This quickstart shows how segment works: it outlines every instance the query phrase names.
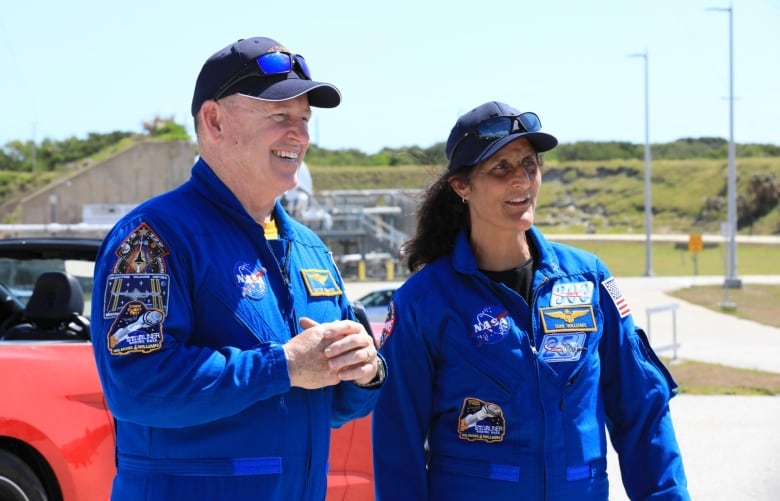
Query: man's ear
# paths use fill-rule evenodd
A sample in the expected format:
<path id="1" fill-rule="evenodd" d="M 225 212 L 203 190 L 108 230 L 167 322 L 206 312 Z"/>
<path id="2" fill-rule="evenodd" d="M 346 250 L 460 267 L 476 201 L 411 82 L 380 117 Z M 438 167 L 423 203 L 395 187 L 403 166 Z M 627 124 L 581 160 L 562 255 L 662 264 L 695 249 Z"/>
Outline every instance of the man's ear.
<path id="1" fill-rule="evenodd" d="M 224 113 L 224 109 L 214 100 L 207 100 L 202 105 L 199 111 L 200 121 L 200 125 L 203 129 L 202 132 L 212 137 L 219 135 L 222 131 L 222 114 Z"/>

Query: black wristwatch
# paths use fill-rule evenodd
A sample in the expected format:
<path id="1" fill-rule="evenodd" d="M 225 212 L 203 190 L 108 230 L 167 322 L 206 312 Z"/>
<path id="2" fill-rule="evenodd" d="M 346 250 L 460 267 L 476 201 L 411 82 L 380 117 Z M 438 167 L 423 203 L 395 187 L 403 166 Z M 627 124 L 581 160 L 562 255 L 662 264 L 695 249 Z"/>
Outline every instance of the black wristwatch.
<path id="1" fill-rule="evenodd" d="M 374 389 L 380 387 L 384 382 L 386 378 L 386 368 L 385 363 L 382 357 L 377 354 L 378 364 L 377 372 L 375 376 L 370 382 L 365 384 L 361 384 L 356 382 L 354 384 L 362 388 L 367 389 Z"/>

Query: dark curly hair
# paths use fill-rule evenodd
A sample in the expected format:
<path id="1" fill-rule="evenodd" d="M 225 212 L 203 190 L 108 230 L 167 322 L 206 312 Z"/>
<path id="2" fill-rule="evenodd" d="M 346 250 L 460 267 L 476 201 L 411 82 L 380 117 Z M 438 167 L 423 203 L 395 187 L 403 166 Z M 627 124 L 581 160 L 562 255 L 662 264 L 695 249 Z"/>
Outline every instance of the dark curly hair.
<path id="1" fill-rule="evenodd" d="M 455 192 L 450 185 L 449 180 L 454 175 L 448 171 L 442 175 L 421 194 L 422 201 L 417 211 L 417 224 L 415 235 L 402 246 L 402 253 L 405 257 L 408 269 L 413 272 L 435 259 L 452 251 L 456 235 L 462 230 L 470 228 L 470 221 L 468 207 Z M 461 172 L 455 175 L 469 176 L 467 172 Z"/>
<path id="2" fill-rule="evenodd" d="M 470 218 L 468 206 L 457 194 L 451 186 L 449 181 L 454 177 L 461 177 L 466 184 L 476 166 L 460 166 L 453 172 L 449 169 L 439 176 L 437 180 L 423 191 L 421 195 L 421 202 L 416 213 L 417 226 L 414 236 L 402 245 L 402 254 L 410 272 L 414 272 L 441 256 L 448 254 L 453 250 L 456 236 L 462 230 L 470 231 Z M 540 167 L 543 167 L 543 155 L 537 153 L 537 159 Z"/>

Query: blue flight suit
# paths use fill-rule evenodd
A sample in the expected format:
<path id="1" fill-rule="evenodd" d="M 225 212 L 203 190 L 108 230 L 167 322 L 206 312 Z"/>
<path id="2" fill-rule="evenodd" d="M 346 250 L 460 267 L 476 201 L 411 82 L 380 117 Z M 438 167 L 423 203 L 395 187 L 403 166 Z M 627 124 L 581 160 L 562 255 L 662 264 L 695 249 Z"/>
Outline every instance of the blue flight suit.
<path id="1" fill-rule="evenodd" d="M 176 189 L 147 201 L 122 218 L 104 240 L 96 265 L 91 317 L 95 357 L 108 406 L 116 420 L 117 471 L 111 496 L 114 501 L 218 499 L 321 500 L 325 497 L 330 429 L 371 412 L 379 393 L 348 382 L 317 390 L 292 388 L 282 345 L 302 330 L 298 322 L 303 315 L 320 322 L 355 318 L 330 252 L 313 231 L 288 216 L 277 201 L 274 214 L 280 238 L 271 240 L 201 158 L 193 166 L 191 178 Z"/>
<path id="2" fill-rule="evenodd" d="M 433 261 L 409 278 L 395 293 L 384 329 L 381 351 L 388 363 L 388 376 L 373 416 L 374 466 L 377 500 L 467 500 L 488 498 L 492 500 L 607 500 L 609 491 L 606 468 L 607 431 L 619 455 L 623 482 L 631 499 L 675 500 L 688 499 L 684 470 L 669 411 L 669 400 L 676 392 L 676 383 L 651 349 L 643 332 L 635 327 L 628 304 L 604 264 L 595 255 L 558 243 L 548 242 L 534 226 L 527 233 L 539 255 L 529 302 L 505 285 L 491 281 L 479 271 L 465 232 L 459 235 L 452 254 Z"/>

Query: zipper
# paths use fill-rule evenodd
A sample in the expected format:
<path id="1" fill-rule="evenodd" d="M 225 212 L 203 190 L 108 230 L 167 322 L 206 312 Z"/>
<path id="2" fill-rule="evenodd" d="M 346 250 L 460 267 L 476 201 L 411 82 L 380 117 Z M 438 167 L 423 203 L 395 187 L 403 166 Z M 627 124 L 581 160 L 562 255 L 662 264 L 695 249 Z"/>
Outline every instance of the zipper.
<path id="1" fill-rule="evenodd" d="M 536 355 L 537 351 L 535 344 L 534 327 L 535 329 L 535 319 L 534 306 L 537 301 L 537 297 L 539 289 L 548 281 L 547 277 L 543 277 L 541 283 L 540 281 L 539 286 L 532 288 L 531 299 L 529 306 L 531 321 L 531 327 L 529 331 L 529 340 L 533 354 Z"/>
<path id="2" fill-rule="evenodd" d="M 534 311 L 534 305 L 536 304 L 539 289 L 547 282 L 547 277 L 544 277 L 538 286 L 532 289 L 531 297 L 531 301 L 529 305 L 531 320 L 531 327 L 529 331 L 529 340 L 533 354 L 533 361 L 536 378 L 537 394 L 542 417 L 541 443 L 542 454 L 543 495 L 541 499 L 547 499 L 547 486 L 548 482 L 547 469 L 547 455 L 546 444 L 547 419 L 541 385 L 540 365 L 537 356 L 537 350 L 535 344 L 535 338 L 533 334 L 536 324 L 536 317 Z"/>

